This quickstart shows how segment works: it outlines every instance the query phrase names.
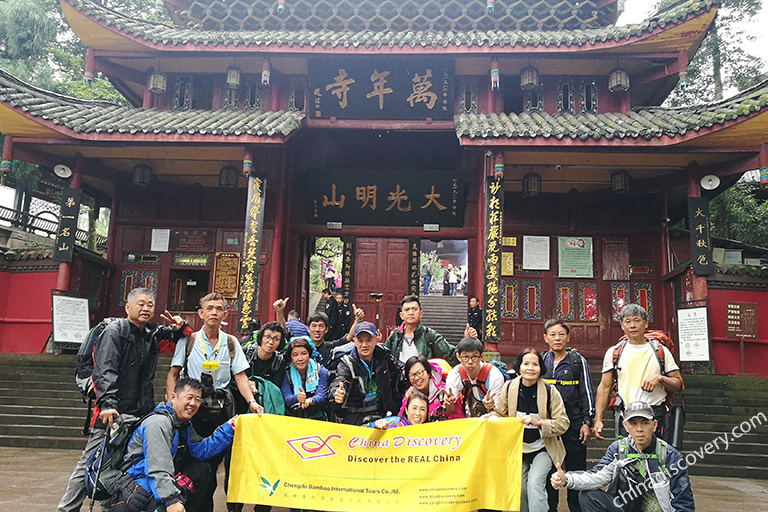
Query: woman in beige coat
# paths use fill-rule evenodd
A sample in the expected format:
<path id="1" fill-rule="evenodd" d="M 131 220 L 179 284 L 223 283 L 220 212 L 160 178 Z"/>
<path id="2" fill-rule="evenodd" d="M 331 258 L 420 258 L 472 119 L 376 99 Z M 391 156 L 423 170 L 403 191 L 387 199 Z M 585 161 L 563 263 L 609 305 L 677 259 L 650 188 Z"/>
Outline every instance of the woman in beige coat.
<path id="1" fill-rule="evenodd" d="M 553 463 L 562 463 L 565 455 L 565 449 L 559 436 L 567 431 L 569 422 L 561 396 L 555 387 L 547 384 L 539 378 L 545 366 L 541 354 L 531 347 L 523 350 L 516 358 L 514 368 L 518 377 L 504 384 L 494 408 L 494 396 L 486 396 L 484 403 L 488 409 L 494 409 L 488 415 L 499 416 L 519 417 L 524 426 L 521 497 L 521 512 L 548 512 L 548 503 L 546 489 L 548 475 Z"/>

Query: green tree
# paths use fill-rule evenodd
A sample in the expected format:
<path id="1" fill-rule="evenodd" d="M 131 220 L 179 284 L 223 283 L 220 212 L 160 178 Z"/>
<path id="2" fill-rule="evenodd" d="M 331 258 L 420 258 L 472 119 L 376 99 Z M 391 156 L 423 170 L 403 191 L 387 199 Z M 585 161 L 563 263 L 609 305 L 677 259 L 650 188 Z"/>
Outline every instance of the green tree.
<path id="1" fill-rule="evenodd" d="M 55 40 L 57 33 L 57 26 L 55 20 L 47 13 L 45 2 L 41 0 L 6 0 L 0 3 L 0 68 L 22 79 L 43 87 L 51 87 L 53 73 L 47 61 L 47 49 Z"/>
<path id="2" fill-rule="evenodd" d="M 757 185 L 753 182 L 740 182 L 710 201 L 710 211 L 712 226 L 712 235 L 740 241 L 747 244 L 763 247 L 768 247 L 768 202 L 756 199 L 754 192 Z"/>
<path id="3" fill-rule="evenodd" d="M 749 53 L 745 48 L 745 43 L 752 39 L 744 30 L 743 24 L 762 10 L 762 0 L 722 0 L 718 15 L 694 58 L 688 66 L 689 84 L 685 89 L 675 89 L 668 99 L 670 106 L 677 106 L 723 100 L 723 90 L 730 88 L 746 89 L 766 79 L 765 64 L 760 58 Z M 691 0 L 662 0 L 657 3 L 657 8 L 665 9 Z"/>

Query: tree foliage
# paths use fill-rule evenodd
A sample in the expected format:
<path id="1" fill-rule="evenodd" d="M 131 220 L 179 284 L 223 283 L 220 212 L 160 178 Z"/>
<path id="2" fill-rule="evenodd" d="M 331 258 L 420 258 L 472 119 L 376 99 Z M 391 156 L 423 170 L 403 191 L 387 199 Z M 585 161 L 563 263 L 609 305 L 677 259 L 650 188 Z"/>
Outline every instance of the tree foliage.
<path id="1" fill-rule="evenodd" d="M 83 83 L 86 48 L 70 29 L 57 0 L 2 0 L 0 4 L 0 68 L 27 82 L 42 88 L 85 99 L 98 99 L 127 104 L 126 100 L 116 91 L 107 78 L 97 73 L 93 84 L 89 86 Z M 166 23 L 170 22 L 164 12 L 160 13 L 156 11 L 153 0 L 101 0 L 103 5 L 134 18 Z"/>
<path id="2" fill-rule="evenodd" d="M 753 39 L 744 31 L 743 24 L 762 10 L 762 0 L 723 0 L 716 19 L 695 56 L 688 66 L 689 84 L 684 90 L 676 89 L 667 100 L 671 106 L 688 105 L 723 100 L 723 90 L 731 88 L 744 90 L 766 79 L 765 64 L 762 59 L 748 52 L 744 44 Z M 660 0 L 656 8 L 663 9 L 682 3 L 681 0 Z"/>
<path id="3" fill-rule="evenodd" d="M 763 247 L 768 247 L 768 202 L 758 200 L 753 193 L 757 185 L 753 182 L 745 182 L 741 181 L 710 201 L 710 212 L 712 224 L 712 232 L 714 236 L 740 241 L 747 244 Z"/>

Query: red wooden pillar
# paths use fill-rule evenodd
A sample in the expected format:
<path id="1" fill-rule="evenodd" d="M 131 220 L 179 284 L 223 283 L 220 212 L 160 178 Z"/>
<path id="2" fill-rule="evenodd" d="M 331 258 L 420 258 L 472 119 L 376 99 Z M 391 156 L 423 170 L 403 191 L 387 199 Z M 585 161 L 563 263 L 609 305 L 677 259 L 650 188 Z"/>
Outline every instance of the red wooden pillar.
<path id="1" fill-rule="evenodd" d="M 273 166 L 280 174 L 278 182 L 278 193 L 275 208 L 274 224 L 270 257 L 269 279 L 268 288 L 267 306 L 269 320 L 275 320 L 276 316 L 273 308 L 269 306 L 271 302 L 277 299 L 280 293 L 280 264 L 282 260 L 281 248 L 282 246 L 282 237 L 284 229 L 285 191 L 286 186 L 285 181 L 285 171 L 286 165 L 285 152 L 281 150 L 279 158 L 280 159 L 279 166 Z"/>
<path id="2" fill-rule="evenodd" d="M 687 168 L 687 196 L 690 198 L 697 198 L 701 196 L 700 189 L 698 164 L 695 162 L 691 162 Z M 702 300 L 706 299 L 708 295 L 707 280 L 705 276 L 698 276 L 692 273 L 693 300 Z"/>
<path id="3" fill-rule="evenodd" d="M 116 235 L 116 220 L 118 208 L 118 190 L 117 186 L 114 190 L 111 204 L 107 243 L 107 252 L 106 257 L 109 262 L 115 263 L 115 259 Z"/>
<path id="4" fill-rule="evenodd" d="M 65 262 L 59 262 L 56 289 L 61 290 L 69 290 L 69 283 L 71 263 Z M 77 189 L 81 187 L 82 179 L 82 175 L 84 164 L 84 159 L 81 153 L 77 153 L 75 156 L 74 166 L 72 179 L 70 183 L 70 188 Z"/>
<path id="5" fill-rule="evenodd" d="M 5 135 L 2 148 L 2 159 L 0 163 L 0 177 L 3 177 L 10 172 L 12 168 L 13 156 L 13 136 L 9 135 Z"/>

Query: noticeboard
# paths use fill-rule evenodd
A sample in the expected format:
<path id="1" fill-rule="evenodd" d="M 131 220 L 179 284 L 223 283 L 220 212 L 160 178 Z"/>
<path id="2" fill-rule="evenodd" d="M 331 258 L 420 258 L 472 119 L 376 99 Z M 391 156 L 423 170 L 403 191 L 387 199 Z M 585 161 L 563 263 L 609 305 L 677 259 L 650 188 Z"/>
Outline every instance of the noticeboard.
<path id="1" fill-rule="evenodd" d="M 679 362 L 710 361 L 708 318 L 707 306 L 684 309 L 678 309 L 677 313 L 678 321 Z"/>
<path id="2" fill-rule="evenodd" d="M 54 343 L 74 344 L 79 345 L 85 340 L 90 329 L 90 320 L 88 298 L 66 293 L 59 290 L 52 290 L 52 339 Z"/>
<path id="3" fill-rule="evenodd" d="M 725 302 L 726 312 L 726 337 L 737 339 L 756 339 L 758 335 L 757 310 L 757 303 L 749 302 Z"/>

